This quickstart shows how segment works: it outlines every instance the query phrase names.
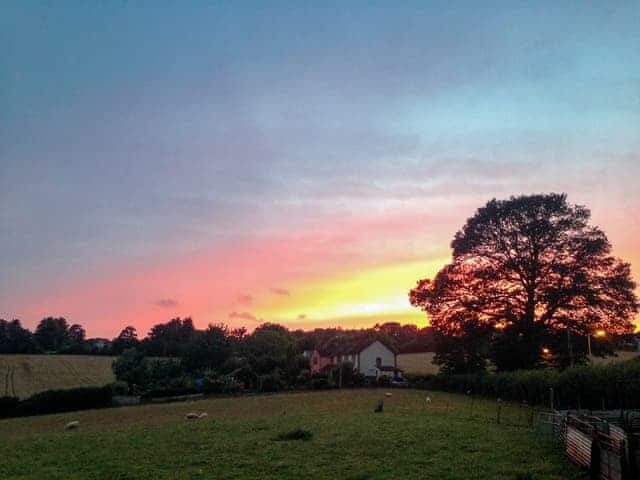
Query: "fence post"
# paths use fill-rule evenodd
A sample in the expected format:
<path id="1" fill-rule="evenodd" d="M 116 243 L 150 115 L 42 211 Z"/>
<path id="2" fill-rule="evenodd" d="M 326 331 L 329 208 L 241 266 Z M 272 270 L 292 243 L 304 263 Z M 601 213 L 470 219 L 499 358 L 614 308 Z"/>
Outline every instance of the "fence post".
<path id="1" fill-rule="evenodd" d="M 530 408 L 529 426 L 533 428 L 535 411 L 533 406 L 532 406 L 528 408 Z"/>
<path id="2" fill-rule="evenodd" d="M 501 416 L 501 409 L 502 405 L 499 402 L 497 409 L 497 424 L 500 424 Z"/>
<path id="3" fill-rule="evenodd" d="M 552 387 L 549 388 L 550 392 L 550 407 L 552 411 L 555 410 L 554 405 L 554 388 Z"/>

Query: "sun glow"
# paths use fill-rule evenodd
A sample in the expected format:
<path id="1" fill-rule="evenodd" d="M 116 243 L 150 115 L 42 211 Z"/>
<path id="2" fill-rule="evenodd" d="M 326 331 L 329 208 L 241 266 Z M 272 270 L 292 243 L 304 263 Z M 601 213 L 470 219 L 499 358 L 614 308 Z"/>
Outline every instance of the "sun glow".
<path id="1" fill-rule="evenodd" d="M 311 326 L 318 323 L 329 324 L 338 324 L 346 319 L 351 319 L 349 327 L 370 326 L 375 319 L 381 323 L 385 321 L 401 321 L 405 323 L 415 323 L 421 326 L 427 325 L 426 315 L 410 305 L 407 294 L 419 278 L 432 277 L 448 259 L 444 258 L 427 262 L 408 262 L 363 270 L 356 273 L 345 273 L 290 287 L 295 294 L 290 297 L 272 299 L 255 309 L 260 317 L 278 319 L 283 322 L 295 321 L 298 326 Z"/>

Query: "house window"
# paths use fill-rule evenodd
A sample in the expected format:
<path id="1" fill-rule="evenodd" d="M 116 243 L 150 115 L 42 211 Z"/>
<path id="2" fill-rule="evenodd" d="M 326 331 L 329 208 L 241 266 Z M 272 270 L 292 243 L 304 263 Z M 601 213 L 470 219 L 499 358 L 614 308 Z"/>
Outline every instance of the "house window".
<path id="1" fill-rule="evenodd" d="M 376 357 L 376 367 L 380 368 L 382 365 L 382 358 L 380 357 Z"/>

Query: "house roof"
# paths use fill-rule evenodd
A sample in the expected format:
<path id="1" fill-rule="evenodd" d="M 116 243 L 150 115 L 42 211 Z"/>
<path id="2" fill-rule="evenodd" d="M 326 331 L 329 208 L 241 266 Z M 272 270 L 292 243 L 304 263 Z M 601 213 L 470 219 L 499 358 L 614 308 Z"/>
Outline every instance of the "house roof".
<path id="1" fill-rule="evenodd" d="M 395 354 L 396 350 L 393 346 L 382 340 L 371 338 L 353 342 L 349 342 L 331 346 L 323 349 L 319 349 L 320 354 L 323 356 L 334 356 L 345 355 L 358 354 L 372 344 L 378 341 Z"/>

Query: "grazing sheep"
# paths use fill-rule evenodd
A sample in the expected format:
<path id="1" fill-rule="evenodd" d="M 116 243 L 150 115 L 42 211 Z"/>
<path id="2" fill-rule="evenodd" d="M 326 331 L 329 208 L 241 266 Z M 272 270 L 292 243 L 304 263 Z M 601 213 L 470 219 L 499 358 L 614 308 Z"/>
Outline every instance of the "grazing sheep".
<path id="1" fill-rule="evenodd" d="M 201 414 L 200 412 L 199 418 L 203 418 L 208 417 L 208 416 L 207 412 L 202 412 Z"/>
<path id="2" fill-rule="evenodd" d="M 430 404 L 431 403 L 431 399 L 428 395 L 425 400 L 427 404 Z"/>
<path id="3" fill-rule="evenodd" d="M 383 411 L 383 400 L 381 399 L 377 401 L 374 411 L 375 413 L 379 413 Z"/>
<path id="4" fill-rule="evenodd" d="M 199 417 L 199 415 L 198 414 L 194 412 L 190 412 L 185 415 L 185 419 L 189 420 L 194 419 L 198 419 Z"/>
<path id="5" fill-rule="evenodd" d="M 387 397 L 391 397 L 392 395 L 392 393 L 390 392 L 386 392 L 385 395 Z"/>
<path id="6" fill-rule="evenodd" d="M 80 422 L 76 420 L 77 421 L 72 421 L 66 424 L 64 428 L 66 430 L 70 430 L 79 428 L 80 424 Z"/>

